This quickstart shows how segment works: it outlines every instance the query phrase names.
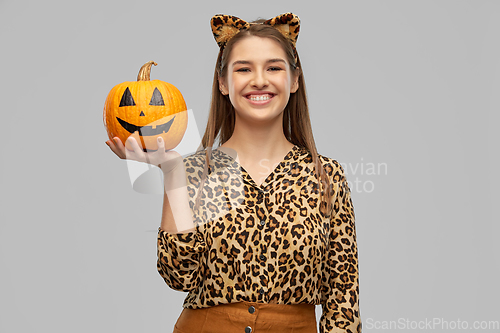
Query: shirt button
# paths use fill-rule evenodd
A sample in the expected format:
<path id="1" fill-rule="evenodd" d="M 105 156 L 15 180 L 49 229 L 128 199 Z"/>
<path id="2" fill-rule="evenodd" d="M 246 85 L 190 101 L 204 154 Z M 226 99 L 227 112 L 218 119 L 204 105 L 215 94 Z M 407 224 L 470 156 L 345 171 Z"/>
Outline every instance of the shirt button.
<path id="1" fill-rule="evenodd" d="M 260 258 L 261 260 L 265 260 L 266 258 L 264 254 L 260 254 Z"/>
<path id="2" fill-rule="evenodd" d="M 249 313 L 253 314 L 255 311 L 255 307 L 254 306 L 250 306 L 248 309 Z"/>
<path id="3" fill-rule="evenodd" d="M 266 223 L 264 219 L 263 218 L 260 222 L 260 223 L 263 227 L 265 224 Z"/>
<path id="4" fill-rule="evenodd" d="M 264 290 L 262 287 L 259 291 L 259 292 L 261 295 L 264 294 Z"/>
<path id="5" fill-rule="evenodd" d="M 248 325 L 245 329 L 245 333 L 251 333 L 252 332 L 252 328 L 249 326 Z"/>

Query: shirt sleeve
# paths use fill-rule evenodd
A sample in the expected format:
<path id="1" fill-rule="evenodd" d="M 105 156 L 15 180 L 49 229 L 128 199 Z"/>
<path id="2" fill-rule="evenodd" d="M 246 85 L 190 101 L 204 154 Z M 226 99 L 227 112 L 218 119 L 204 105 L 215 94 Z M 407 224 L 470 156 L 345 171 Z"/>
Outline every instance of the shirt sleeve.
<path id="1" fill-rule="evenodd" d="M 206 244 L 201 233 L 196 231 L 180 234 L 171 234 L 159 228 L 157 248 L 158 252 L 157 267 L 159 274 L 172 289 L 187 292 L 201 286 L 203 272 L 201 262 L 202 254 L 206 249 Z"/>
<path id="2" fill-rule="evenodd" d="M 355 216 L 349 188 L 341 167 L 340 181 L 334 182 L 334 203 L 330 223 L 329 245 L 323 279 L 322 294 L 322 315 L 320 319 L 320 333 L 333 332 L 361 332 L 361 321 L 359 311 L 359 304 L 358 259 L 355 226 Z"/>

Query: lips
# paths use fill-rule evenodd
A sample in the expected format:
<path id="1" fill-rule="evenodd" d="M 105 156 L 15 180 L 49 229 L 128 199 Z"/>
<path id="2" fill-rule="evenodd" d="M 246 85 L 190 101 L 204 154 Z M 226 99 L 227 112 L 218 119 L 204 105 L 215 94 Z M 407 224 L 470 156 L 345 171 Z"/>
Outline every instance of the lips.
<path id="1" fill-rule="evenodd" d="M 266 94 L 264 95 L 251 95 L 247 97 L 248 99 L 253 100 L 267 100 L 273 97 L 273 95 Z"/>
<path id="2" fill-rule="evenodd" d="M 251 92 L 243 96 L 251 101 L 267 101 L 273 98 L 276 94 L 275 94 L 271 92 L 263 91 L 253 91 L 255 92 Z"/>

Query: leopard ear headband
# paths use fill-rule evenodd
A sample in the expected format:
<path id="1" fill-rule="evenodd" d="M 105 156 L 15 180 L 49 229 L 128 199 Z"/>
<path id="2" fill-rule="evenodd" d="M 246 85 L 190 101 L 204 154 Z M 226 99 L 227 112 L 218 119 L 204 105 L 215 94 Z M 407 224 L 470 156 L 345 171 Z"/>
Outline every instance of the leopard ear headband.
<path id="1" fill-rule="evenodd" d="M 239 32 L 247 29 L 254 24 L 266 24 L 274 27 L 291 43 L 295 56 L 297 55 L 296 48 L 296 41 L 297 41 L 300 28 L 300 18 L 292 13 L 285 13 L 265 21 L 262 23 L 249 23 L 237 17 L 228 15 L 223 15 L 221 14 L 213 16 L 211 20 L 211 26 L 214 37 L 221 50 L 226 46 L 227 42 Z"/>

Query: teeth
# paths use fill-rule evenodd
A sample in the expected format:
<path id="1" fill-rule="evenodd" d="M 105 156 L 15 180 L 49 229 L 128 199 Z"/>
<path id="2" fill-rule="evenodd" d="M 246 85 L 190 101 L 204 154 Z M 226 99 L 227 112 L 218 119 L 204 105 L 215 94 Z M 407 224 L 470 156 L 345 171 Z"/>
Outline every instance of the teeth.
<path id="1" fill-rule="evenodd" d="M 269 95 L 259 95 L 255 96 L 250 96 L 249 99 L 253 101 L 261 101 L 268 100 L 272 97 Z"/>

